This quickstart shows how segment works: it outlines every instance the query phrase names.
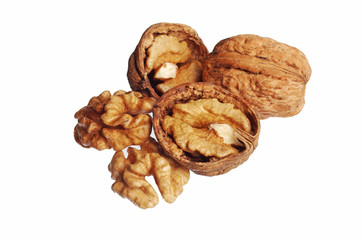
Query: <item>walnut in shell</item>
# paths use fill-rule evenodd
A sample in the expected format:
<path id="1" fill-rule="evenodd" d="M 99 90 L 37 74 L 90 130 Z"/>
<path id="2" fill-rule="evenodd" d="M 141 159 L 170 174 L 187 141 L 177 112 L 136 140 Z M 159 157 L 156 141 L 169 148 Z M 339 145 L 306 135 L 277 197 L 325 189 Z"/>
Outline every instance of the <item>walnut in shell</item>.
<path id="1" fill-rule="evenodd" d="M 220 87 L 210 83 L 199 83 L 186 83 L 173 88 L 164 94 L 156 103 L 153 110 L 153 123 L 155 134 L 161 146 L 165 152 L 183 166 L 188 168 L 198 174 L 210 176 L 222 174 L 238 166 L 247 160 L 257 145 L 260 129 L 260 124 L 259 119 L 255 113 L 244 102 L 241 98 Z"/>
<path id="2" fill-rule="evenodd" d="M 254 35 L 238 35 L 221 41 L 215 46 L 212 53 L 210 53 L 204 63 L 202 78 L 204 82 L 212 82 L 242 97 L 248 104 L 258 115 L 262 119 L 270 117 L 289 117 L 297 114 L 302 110 L 304 103 L 305 87 L 311 75 L 311 69 L 305 55 L 298 49 L 271 39 Z"/>
<path id="3" fill-rule="evenodd" d="M 151 26 L 144 32 L 135 50 L 130 57 L 129 62 L 127 75 L 130 85 L 133 90 L 141 92 L 146 96 L 152 96 L 157 98 L 171 88 L 180 84 L 188 82 L 194 82 L 201 81 L 202 63 L 209 52 L 203 42 L 194 29 L 186 25 L 171 23 L 159 23 Z"/>

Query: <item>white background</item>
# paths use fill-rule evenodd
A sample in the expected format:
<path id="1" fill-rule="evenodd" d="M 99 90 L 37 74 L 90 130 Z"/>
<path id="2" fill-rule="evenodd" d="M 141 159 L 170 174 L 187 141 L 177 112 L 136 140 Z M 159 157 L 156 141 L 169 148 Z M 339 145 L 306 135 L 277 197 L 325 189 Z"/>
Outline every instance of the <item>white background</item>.
<path id="1" fill-rule="evenodd" d="M 0 102 L 1 106 L 0 213 L 0 239 L 207 239 L 362 239 L 362 222 L 361 85 L 361 15 L 359 1 L 241 1 L 76 1 L 5 1 L 0 1 L 0 75 L 1 85 Z M 300 114 L 291 118 L 263 119 L 259 145 L 246 163 L 222 176 L 206 177 L 193 174 L 182 195 L 172 204 L 168 204 L 161 198 L 156 208 L 145 210 L 140 209 L 111 191 L 112 182 L 107 167 L 114 152 L 81 148 L 73 139 L 74 113 L 86 104 L 90 97 L 98 95 L 104 90 L 130 90 L 126 76 L 128 59 L 146 27 L 159 22 L 173 22 L 187 24 L 196 30 L 210 51 L 218 41 L 233 35 L 251 33 L 272 38 L 298 48 L 306 54 L 312 68 L 312 76 L 307 86 L 305 107 Z"/>

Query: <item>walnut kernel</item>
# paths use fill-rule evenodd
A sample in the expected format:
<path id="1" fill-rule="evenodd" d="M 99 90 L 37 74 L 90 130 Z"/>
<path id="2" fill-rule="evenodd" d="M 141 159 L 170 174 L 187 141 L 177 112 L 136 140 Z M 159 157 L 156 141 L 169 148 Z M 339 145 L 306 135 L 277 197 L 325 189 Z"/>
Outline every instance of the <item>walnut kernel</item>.
<path id="1" fill-rule="evenodd" d="M 140 150 L 130 147 L 127 149 L 129 157 L 125 158 L 122 151 L 116 152 L 109 166 L 109 169 L 115 182 L 112 186 L 112 189 L 121 196 L 128 199 L 141 208 L 151 208 L 157 205 L 159 201 L 158 196 L 156 192 L 149 182 L 146 181 L 145 177 L 152 175 L 155 179 L 157 185 L 162 195 L 166 202 L 171 203 L 175 201 L 178 196 L 182 193 L 184 185 L 188 182 L 190 175 L 188 170 L 174 162 L 171 158 L 165 156 L 162 150 L 154 139 L 150 138 L 147 141 L 140 145 L 141 149 Z"/>
<path id="2" fill-rule="evenodd" d="M 75 118 L 79 120 L 74 131 L 74 136 L 77 143 L 84 147 L 92 147 L 100 150 L 112 148 L 118 151 L 123 149 L 128 146 L 142 143 L 147 140 L 152 130 L 151 117 L 144 113 L 150 113 L 155 102 L 154 98 L 143 97 L 140 93 L 132 92 L 118 91 L 111 95 L 109 91 L 104 91 L 97 97 L 92 97 L 87 106 L 82 108 L 75 114 Z"/>

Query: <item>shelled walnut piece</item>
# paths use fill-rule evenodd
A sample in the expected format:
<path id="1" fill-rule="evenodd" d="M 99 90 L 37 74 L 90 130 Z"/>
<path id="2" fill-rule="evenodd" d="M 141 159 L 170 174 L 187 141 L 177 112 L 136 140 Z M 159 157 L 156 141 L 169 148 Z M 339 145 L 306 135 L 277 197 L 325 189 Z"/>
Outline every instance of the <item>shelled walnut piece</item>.
<path id="1" fill-rule="evenodd" d="M 171 88 L 183 83 L 201 81 L 202 63 L 208 52 L 206 47 L 195 31 L 190 27 L 182 24 L 168 23 L 159 23 L 151 26 L 144 32 L 135 50 L 130 57 L 129 62 L 127 75 L 130 85 L 133 90 L 142 92 L 143 94 L 157 98 Z"/>
<path id="2" fill-rule="evenodd" d="M 211 176 L 225 173 L 246 161 L 257 145 L 257 141 L 259 136 L 260 126 L 259 120 L 255 114 L 246 104 L 241 98 L 213 84 L 198 82 L 183 84 L 171 89 L 158 99 L 153 110 L 153 124 L 155 133 L 158 140 L 164 151 L 180 164 L 199 174 Z"/>
<path id="3" fill-rule="evenodd" d="M 188 182 L 190 175 L 188 170 L 174 162 L 171 158 L 165 156 L 157 143 L 154 139 L 150 138 L 139 146 L 142 148 L 140 150 L 130 147 L 127 150 L 129 157 L 125 158 L 122 151 L 116 152 L 109 166 L 109 169 L 115 182 L 112 186 L 113 191 L 114 191 L 124 198 L 128 198 L 132 202 L 141 208 L 151 208 L 157 205 L 159 201 L 156 191 L 153 188 L 150 183 L 145 180 L 145 177 L 152 175 L 155 179 L 157 185 L 162 195 L 166 202 L 171 203 L 175 201 L 178 196 L 182 193 L 184 185 Z"/>
<path id="4" fill-rule="evenodd" d="M 311 74 L 311 69 L 307 59 L 303 53 L 299 50 L 286 44 L 278 42 L 272 39 L 249 34 L 250 35 L 240 35 L 228 38 L 221 41 L 217 44 L 204 62 L 203 69 L 202 78 L 204 82 L 210 82 L 218 85 L 243 98 L 245 101 L 258 115 L 262 119 L 270 117 L 289 117 L 298 114 L 302 109 L 304 105 L 304 98 L 306 85 L 310 78 Z"/>
<path id="5" fill-rule="evenodd" d="M 143 97 L 140 93 L 132 91 L 131 92 L 117 91 L 113 95 L 108 91 L 104 91 L 97 97 L 90 98 L 88 105 L 79 110 L 74 117 L 79 120 L 74 130 L 74 136 L 77 143 L 86 148 L 92 147 L 101 150 L 112 148 L 117 151 L 119 151 L 131 145 L 142 143 L 147 140 L 152 130 L 151 117 L 144 113 L 149 113 L 152 109 L 156 99 L 149 97 Z"/>

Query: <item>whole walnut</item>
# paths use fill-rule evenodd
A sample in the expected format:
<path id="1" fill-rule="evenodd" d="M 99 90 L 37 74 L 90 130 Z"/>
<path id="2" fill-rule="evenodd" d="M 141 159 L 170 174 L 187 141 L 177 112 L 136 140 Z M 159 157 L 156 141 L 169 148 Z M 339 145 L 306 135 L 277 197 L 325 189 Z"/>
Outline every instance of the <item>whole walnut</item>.
<path id="1" fill-rule="evenodd" d="M 202 75 L 202 62 L 209 52 L 196 31 L 187 25 L 174 23 L 158 23 L 150 26 L 143 34 L 135 50 L 131 55 L 129 59 L 128 70 L 127 75 L 131 88 L 135 91 L 141 92 L 145 96 L 151 96 L 157 98 L 170 89 L 180 84 L 188 82 L 200 82 Z"/>
<path id="2" fill-rule="evenodd" d="M 261 37 L 256 35 L 239 35 L 222 40 L 217 44 L 204 62 L 202 77 L 204 82 L 211 82 L 220 86 L 242 97 L 249 106 L 256 112 L 260 119 L 265 119 L 269 117 L 289 117 L 297 114 L 302 110 L 304 103 L 305 87 L 311 75 L 311 68 L 304 54 L 298 49 L 276 41 L 270 38 Z"/>

